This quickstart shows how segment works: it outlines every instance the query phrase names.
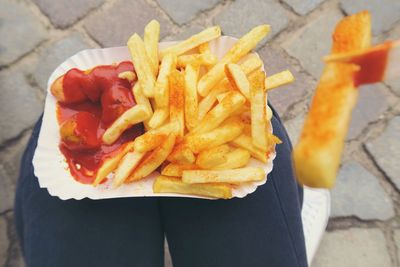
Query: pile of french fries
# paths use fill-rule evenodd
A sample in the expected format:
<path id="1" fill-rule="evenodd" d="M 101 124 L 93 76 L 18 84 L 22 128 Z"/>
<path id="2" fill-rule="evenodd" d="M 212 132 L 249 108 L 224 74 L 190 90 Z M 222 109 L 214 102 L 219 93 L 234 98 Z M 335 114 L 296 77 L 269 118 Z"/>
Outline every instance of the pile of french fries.
<path id="1" fill-rule="evenodd" d="M 197 195 L 215 198 L 231 198 L 233 189 L 242 183 L 260 181 L 267 178 L 263 168 L 247 166 L 251 157 L 265 163 L 275 147 L 280 141 L 272 132 L 270 120 L 273 114 L 267 104 L 267 91 L 293 81 L 293 76 L 288 69 L 269 77 L 261 70 L 263 63 L 257 55 L 250 53 L 256 46 L 270 31 L 269 25 L 261 25 L 254 28 L 237 41 L 233 47 L 219 60 L 210 48 L 209 42 L 221 37 L 221 29 L 217 26 L 208 28 L 199 33 L 160 51 L 158 46 L 160 26 L 154 19 L 145 27 L 143 40 L 138 34 L 132 34 L 127 43 L 135 68 L 137 81 L 132 89 L 137 104 L 118 118 L 105 133 L 102 140 L 110 145 L 128 128 L 137 123 L 144 122 L 145 133 L 134 140 L 117 156 L 109 160 L 107 169 L 98 174 L 94 185 L 99 184 L 110 172 L 114 171 L 113 187 L 143 179 L 155 171 L 160 169 L 161 174 L 154 182 L 153 189 L 155 193 L 172 193 Z M 131 77 L 136 75 L 125 75 Z"/>

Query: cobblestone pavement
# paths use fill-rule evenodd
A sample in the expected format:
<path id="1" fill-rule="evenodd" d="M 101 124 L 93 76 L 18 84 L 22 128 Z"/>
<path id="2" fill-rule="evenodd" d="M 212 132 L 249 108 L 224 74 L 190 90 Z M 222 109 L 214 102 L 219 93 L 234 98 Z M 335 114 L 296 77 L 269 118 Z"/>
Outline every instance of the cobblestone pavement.
<path id="1" fill-rule="evenodd" d="M 184 38 L 207 26 L 218 24 L 222 26 L 224 34 L 239 36 L 256 24 L 267 23 L 272 24 L 272 32 L 267 40 L 257 50 L 266 62 L 268 74 L 288 68 L 294 73 L 297 79 L 295 83 L 270 93 L 270 100 L 280 113 L 292 139 L 296 141 L 315 85 L 322 69 L 321 57 L 330 50 L 330 34 L 338 20 L 344 16 L 366 8 L 372 12 L 374 41 L 400 38 L 400 0 L 394 0 L 235 0 L 208 0 L 198 1 L 176 0 L 89 0 L 85 1 L 75 0 L 0 0 L 0 94 L 0 226 L 0 266 L 24 266 L 13 225 L 13 197 L 20 158 L 34 123 L 42 111 L 47 79 L 52 70 L 63 60 L 84 48 L 117 46 L 124 45 L 130 34 L 135 31 L 142 32 L 144 25 L 153 17 L 161 21 L 161 37 L 166 40 Z M 328 228 L 314 262 L 312 266 L 400 266 L 400 140 L 400 80 L 386 83 L 368 86 L 360 89 L 360 100 L 355 110 L 336 187 L 332 190 L 332 213 Z M 171 260 L 167 258 L 166 265 L 171 267 Z"/>

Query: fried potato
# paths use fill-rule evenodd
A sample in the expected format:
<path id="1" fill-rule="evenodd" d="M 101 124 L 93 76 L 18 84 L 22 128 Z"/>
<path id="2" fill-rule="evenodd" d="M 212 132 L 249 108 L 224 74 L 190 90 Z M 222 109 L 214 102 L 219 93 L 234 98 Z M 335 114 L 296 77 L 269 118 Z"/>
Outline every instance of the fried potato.
<path id="1" fill-rule="evenodd" d="M 182 176 L 182 172 L 185 170 L 192 170 L 199 169 L 199 167 L 197 165 L 193 164 L 184 164 L 174 163 L 170 163 L 166 166 L 165 166 L 161 172 L 161 174 L 165 176 L 180 177 Z"/>
<path id="2" fill-rule="evenodd" d="M 183 144 L 179 144 L 181 145 L 176 146 L 173 151 L 169 156 L 168 159 L 170 162 L 184 164 L 191 164 L 195 162 L 196 158 L 195 156 L 189 147 Z"/>
<path id="3" fill-rule="evenodd" d="M 225 144 L 220 146 L 208 149 L 201 151 L 197 157 L 196 164 L 198 166 L 202 168 L 203 169 L 210 169 L 215 166 L 222 164 L 226 162 L 226 154 L 230 151 L 230 147 Z"/>
<path id="4" fill-rule="evenodd" d="M 214 183 L 192 184 L 187 184 L 182 182 L 180 178 L 164 176 L 162 175 L 157 177 L 153 185 L 153 191 L 156 193 L 175 193 L 180 194 L 195 195 L 214 198 L 218 198 L 227 199 L 232 198 L 232 188 L 230 185 L 221 183 Z"/>
<path id="5" fill-rule="evenodd" d="M 266 108 L 266 117 L 267 121 L 270 121 L 272 119 L 273 113 L 271 109 L 267 103 Z"/>
<path id="6" fill-rule="evenodd" d="M 158 21 L 156 20 L 151 20 L 146 26 L 144 30 L 144 45 L 148 56 L 151 62 L 152 68 L 155 76 L 158 72 L 159 63 L 158 56 L 158 45 L 159 41 L 160 25 Z"/>
<path id="7" fill-rule="evenodd" d="M 183 171 L 182 180 L 185 183 L 189 184 L 210 183 L 227 183 L 234 184 L 246 182 L 260 181 L 266 178 L 264 170 L 260 167 L 247 167 L 243 168 L 239 168 L 231 170 L 187 170 Z"/>
<path id="8" fill-rule="evenodd" d="M 251 155 L 253 157 L 261 161 L 262 162 L 266 163 L 268 159 L 267 154 L 266 152 L 259 149 L 253 144 L 252 139 L 251 137 L 245 134 L 242 134 L 230 142 L 233 145 L 240 148 L 246 149 Z"/>
<path id="9" fill-rule="evenodd" d="M 134 151 L 133 152 L 129 152 L 123 157 L 119 163 L 117 168 L 116 168 L 112 184 L 113 188 L 116 188 L 122 185 L 123 183 L 128 177 L 139 163 L 143 157 L 144 157 L 145 153 Z"/>
<path id="10" fill-rule="evenodd" d="M 206 149 L 212 148 L 229 142 L 233 140 L 239 136 L 243 130 L 244 125 L 239 118 L 230 118 L 220 126 L 210 131 L 198 134 L 190 135 L 186 136 L 183 142 L 195 153 L 198 153 Z"/>
<path id="11" fill-rule="evenodd" d="M 118 74 L 118 78 L 128 80 L 126 81 L 132 82 L 137 80 L 137 77 L 135 72 L 129 71 L 125 71 L 123 72 L 122 72 Z"/>
<path id="12" fill-rule="evenodd" d="M 253 143 L 256 147 L 266 152 L 267 147 L 266 130 L 266 97 L 264 88 L 265 82 L 265 73 L 261 71 L 257 71 L 250 76 L 254 76 L 250 87 L 251 107 L 251 132 Z"/>
<path id="13" fill-rule="evenodd" d="M 153 129 L 136 138 L 134 142 L 134 147 L 135 151 L 142 152 L 146 152 L 154 149 L 160 145 L 168 135 L 172 133 L 176 133 L 176 127 L 175 123 L 168 123 L 156 129 Z"/>
<path id="14" fill-rule="evenodd" d="M 185 85 L 184 100 L 185 98 L 184 108 L 186 127 L 189 130 L 193 129 L 197 125 L 198 121 L 198 106 L 197 87 L 197 83 L 199 71 L 198 67 L 195 67 L 191 65 L 187 65 L 185 72 Z"/>
<path id="15" fill-rule="evenodd" d="M 105 144 L 111 144 L 115 142 L 125 130 L 134 125 L 140 122 L 144 121 L 150 117 L 150 113 L 148 109 L 145 105 L 136 105 L 126 111 L 112 123 L 112 125 L 103 133 L 102 139 Z"/>
<path id="16" fill-rule="evenodd" d="M 216 170 L 221 170 L 234 169 L 244 167 L 248 164 L 251 155 L 250 154 L 247 150 L 241 148 L 237 148 L 225 154 L 225 162 L 215 166 L 211 167 L 211 169 Z"/>
<path id="17" fill-rule="evenodd" d="M 246 101 L 245 97 L 243 97 L 239 92 L 232 91 L 217 105 L 213 109 L 209 111 L 206 115 L 192 131 L 190 131 L 190 134 L 195 134 L 204 133 L 212 130 L 219 126 L 222 122 L 238 109 L 243 106 Z"/>
<path id="18" fill-rule="evenodd" d="M 144 94 L 142 89 L 139 83 L 136 83 L 132 89 L 133 94 L 136 102 L 137 104 L 145 106 L 149 112 L 150 116 L 154 115 L 153 114 L 153 112 L 151 104 L 149 100 Z M 144 122 L 145 128 L 148 129 L 149 129 L 149 120 L 151 119 L 146 119 Z"/>
<path id="19" fill-rule="evenodd" d="M 175 134 L 169 134 L 168 136 L 162 144 L 151 152 L 147 154 L 139 164 L 134 170 L 132 174 L 130 175 L 126 181 L 127 183 L 142 179 L 150 174 L 160 166 L 166 159 L 171 152 L 174 146 L 176 137 L 175 138 Z"/>
<path id="20" fill-rule="evenodd" d="M 182 73 L 177 70 L 173 70 L 170 74 L 169 79 L 169 85 L 170 95 L 169 99 L 170 113 L 170 120 L 176 123 L 178 127 L 178 135 L 183 138 L 185 127 L 184 106 L 184 102 L 185 82 L 184 73 Z"/>
<path id="21" fill-rule="evenodd" d="M 225 67 L 225 73 L 227 78 L 230 83 L 234 88 L 235 89 L 239 91 L 249 100 L 250 98 L 250 84 L 247 78 L 245 73 L 242 70 L 239 65 L 230 63 L 232 64 L 227 64 Z"/>
<path id="22" fill-rule="evenodd" d="M 148 123 L 148 126 L 152 129 L 158 128 L 159 127 L 164 124 L 169 116 L 169 112 L 167 108 L 159 108 L 157 109 L 156 109 Z"/>
<path id="23" fill-rule="evenodd" d="M 267 90 L 267 91 L 278 87 L 291 83 L 294 81 L 294 77 L 290 70 L 285 70 L 283 71 L 267 77 L 265 80 L 265 90 Z"/>
<path id="24" fill-rule="evenodd" d="M 215 26 L 206 29 L 197 34 L 196 34 L 185 40 L 160 51 L 160 57 L 163 58 L 166 54 L 170 53 L 178 55 L 178 56 L 202 44 L 203 43 L 208 42 L 221 36 L 221 30 L 219 26 Z"/>
<path id="25" fill-rule="evenodd" d="M 223 92 L 225 93 L 221 93 L 216 96 L 218 102 L 221 103 L 223 99 L 224 98 L 230 93 L 228 92 Z"/>
<path id="26" fill-rule="evenodd" d="M 198 85 L 198 91 L 201 96 L 206 96 L 210 91 L 219 81 L 223 79 L 224 75 L 224 69 L 226 64 L 231 63 L 235 63 L 239 60 L 254 48 L 256 47 L 257 43 L 263 39 L 267 35 L 270 30 L 270 25 L 261 25 L 254 28 L 237 41 L 235 44 L 221 60 L 200 79 Z"/>
<path id="27" fill-rule="evenodd" d="M 135 34 L 129 38 L 127 43 L 133 62 L 134 62 L 135 70 L 138 76 L 140 85 L 143 89 L 144 94 L 148 97 L 153 97 L 154 95 L 155 76 L 152 64 L 147 53 L 143 42 L 139 35 Z"/>
<path id="28" fill-rule="evenodd" d="M 155 87 L 155 101 L 157 108 L 168 108 L 169 106 L 169 81 L 168 79 L 171 72 L 173 70 L 176 68 L 176 55 L 172 54 L 167 54 L 163 59 L 161 62 L 159 74 L 157 78 L 156 84 Z"/>
<path id="29" fill-rule="evenodd" d="M 116 169 L 120 161 L 124 156 L 126 154 L 133 149 L 134 142 L 129 142 L 117 153 L 112 157 L 105 160 L 104 162 L 98 170 L 94 181 L 92 185 L 95 186 L 99 185 L 110 173 Z"/>
<path id="30" fill-rule="evenodd" d="M 195 66 L 199 66 L 203 65 L 207 67 L 213 65 L 217 62 L 217 58 L 212 54 L 207 54 L 209 53 L 205 54 L 196 54 L 182 55 L 177 58 L 177 67 L 180 68 L 186 68 L 188 64 L 189 65 Z"/>

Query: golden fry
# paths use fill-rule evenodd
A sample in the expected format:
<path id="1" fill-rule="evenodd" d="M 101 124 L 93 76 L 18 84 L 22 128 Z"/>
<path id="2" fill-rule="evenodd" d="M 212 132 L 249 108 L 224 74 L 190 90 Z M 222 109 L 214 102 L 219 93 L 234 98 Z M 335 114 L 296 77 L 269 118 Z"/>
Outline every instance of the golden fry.
<path id="1" fill-rule="evenodd" d="M 192 170 L 199 169 L 199 167 L 194 164 L 185 164 L 173 163 L 169 163 L 168 165 L 164 167 L 164 168 L 161 172 L 161 174 L 165 176 L 180 177 L 182 176 L 182 172 L 185 170 Z"/>
<path id="2" fill-rule="evenodd" d="M 199 66 L 204 65 L 205 67 L 214 65 L 217 61 L 217 59 L 214 55 L 210 54 L 190 54 L 188 55 L 182 55 L 177 58 L 177 67 L 180 68 L 185 68 L 188 66 L 186 65 Z"/>
<path id="3" fill-rule="evenodd" d="M 230 63 L 232 64 L 227 64 L 225 67 L 225 73 L 227 78 L 230 83 L 235 89 L 239 91 L 249 100 L 250 98 L 250 84 L 245 74 L 239 65 Z"/>
<path id="4" fill-rule="evenodd" d="M 144 94 L 142 89 L 139 83 L 136 83 L 132 89 L 135 100 L 137 104 L 145 106 L 149 112 L 150 116 L 154 115 L 153 114 L 153 112 L 151 104 L 149 100 Z M 145 128 L 148 129 L 149 129 L 149 120 L 151 119 L 146 119 L 144 122 Z"/>
<path id="5" fill-rule="evenodd" d="M 198 67 L 194 67 L 191 65 L 187 65 L 185 72 L 185 90 L 184 99 L 185 97 L 184 109 L 186 126 L 188 130 L 192 129 L 197 125 L 198 121 L 198 106 L 197 87 L 197 83 L 199 71 Z"/>
<path id="6" fill-rule="evenodd" d="M 208 183 L 227 183 L 234 184 L 246 182 L 260 181 L 266 178 L 264 170 L 260 167 L 247 167 L 243 168 L 239 168 L 230 170 L 187 170 L 183 171 L 182 180 L 185 183 L 191 184 Z"/>
<path id="7" fill-rule="evenodd" d="M 185 85 L 184 74 L 176 70 L 172 70 L 169 79 L 169 83 L 170 95 L 169 99 L 170 111 L 170 120 L 178 125 L 178 135 L 182 137 L 184 136 L 185 125 L 184 110 L 184 97 Z"/>
<path id="8" fill-rule="evenodd" d="M 269 90 L 285 85 L 294 81 L 294 77 L 292 73 L 288 70 L 285 70 L 283 71 L 267 77 L 265 80 L 265 90 Z"/>
<path id="9" fill-rule="evenodd" d="M 265 73 L 261 71 L 257 71 L 250 76 L 254 76 L 250 87 L 251 107 L 251 133 L 254 145 L 258 148 L 264 151 L 268 150 L 267 149 L 266 128 L 266 97 L 264 88 L 265 82 Z"/>
<path id="10" fill-rule="evenodd" d="M 114 189 L 120 186 L 121 186 L 128 177 L 139 163 L 142 158 L 144 157 L 145 153 L 134 151 L 133 152 L 129 152 L 123 157 L 119 163 L 117 168 L 116 168 L 112 184 Z"/>
<path id="11" fill-rule="evenodd" d="M 247 150 L 241 148 L 237 148 L 227 153 L 225 156 L 226 161 L 223 163 L 212 167 L 211 169 L 217 170 L 221 170 L 234 169 L 244 167 L 248 164 L 251 155 L 250 154 Z"/>
<path id="12" fill-rule="evenodd" d="M 150 59 L 154 75 L 157 75 L 158 71 L 159 64 L 158 55 L 158 45 L 159 41 L 160 25 L 158 21 L 156 20 L 151 20 L 146 26 L 144 30 L 144 45 L 149 58 Z"/>
<path id="13" fill-rule="evenodd" d="M 201 151 L 197 157 L 196 164 L 197 165 L 203 169 L 210 169 L 214 167 L 215 166 L 225 163 L 227 158 L 226 156 L 229 151 L 230 151 L 230 147 L 225 144 L 220 146 L 208 149 Z"/>

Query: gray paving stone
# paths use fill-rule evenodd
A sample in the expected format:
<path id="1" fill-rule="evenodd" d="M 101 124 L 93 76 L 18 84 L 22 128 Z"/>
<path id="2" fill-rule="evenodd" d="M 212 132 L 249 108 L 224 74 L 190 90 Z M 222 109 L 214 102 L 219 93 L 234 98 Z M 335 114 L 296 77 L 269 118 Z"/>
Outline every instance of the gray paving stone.
<path id="1" fill-rule="evenodd" d="M 292 119 L 285 122 L 284 123 L 286 129 L 293 146 L 297 143 L 298 139 L 300 136 L 302 128 L 304 124 L 305 116 L 304 114 L 301 114 L 296 117 Z"/>
<path id="2" fill-rule="evenodd" d="M 356 106 L 353 111 L 352 118 L 347 138 L 348 140 L 355 139 L 369 123 L 377 120 L 381 117 L 384 112 L 388 107 L 388 99 L 385 93 L 385 88 L 380 84 L 376 84 L 372 85 L 369 85 L 359 88 L 360 92 L 358 101 Z"/>
<path id="3" fill-rule="evenodd" d="M 30 11 L 23 3 L 6 0 L 0 1 L 0 66 L 6 65 L 16 60 L 36 47 L 39 43 L 45 39 L 46 35 L 46 31 L 44 27 L 37 17 L 33 14 Z"/>
<path id="4" fill-rule="evenodd" d="M 169 21 L 163 18 L 160 13 L 153 7 L 149 5 L 146 1 L 142 0 L 131 1 L 127 0 L 122 0 L 116 2 L 112 7 L 89 18 L 85 23 L 85 27 L 88 31 L 90 35 L 105 47 L 120 46 L 126 45 L 127 40 L 132 34 L 136 32 L 142 35 L 145 25 L 153 19 L 157 19 L 160 23 L 161 27 L 160 36 L 161 38 L 165 36 L 170 32 L 172 25 Z"/>
<path id="5" fill-rule="evenodd" d="M 90 48 L 90 45 L 85 42 L 80 34 L 75 32 L 54 43 L 45 49 L 42 50 L 40 54 L 36 69 L 33 74 L 33 76 L 38 85 L 44 90 L 46 90 L 48 78 L 57 66 L 67 59 L 67 58 L 84 49 Z"/>
<path id="6" fill-rule="evenodd" d="M 184 40 L 197 33 L 198 33 L 206 28 L 205 27 L 198 25 L 193 25 L 188 27 L 179 33 L 168 36 L 163 39 L 163 41 L 173 41 Z"/>
<path id="7" fill-rule="evenodd" d="M 18 71 L 2 71 L 0 74 L 0 85 L 1 83 L 0 91 L 1 95 L 0 100 L 0 114 L 5 115 L 0 117 L 0 145 L 6 141 L 19 135 L 24 130 L 32 126 L 42 111 L 42 104 L 35 94 L 34 89 L 29 86 L 22 72 Z"/>
<path id="8" fill-rule="evenodd" d="M 374 35 L 377 35 L 381 33 L 389 30 L 396 22 L 400 20 L 400 1 L 394 0 L 350 0 L 352 1 L 345 0 L 341 0 L 341 6 L 344 11 L 348 14 L 353 14 L 360 11 L 365 10 L 370 10 L 372 17 L 372 30 Z"/>
<path id="9" fill-rule="evenodd" d="M 387 266 L 391 266 L 390 257 L 387 250 L 384 235 L 379 229 L 368 229 L 352 228 L 345 230 L 339 230 L 332 232 L 325 233 L 325 234 L 313 262 L 312 267 L 335 267 L 339 266 L 344 267 L 366 267 Z"/>
<path id="10" fill-rule="evenodd" d="M 331 35 L 336 25 L 342 17 L 341 13 L 337 10 L 331 10 L 320 15 L 317 19 L 306 25 L 291 36 L 283 45 L 286 51 L 292 56 L 298 59 L 303 67 L 316 78 L 319 78 L 322 72 L 323 65 L 322 57 L 326 55 L 330 52 L 331 44 L 332 44 Z"/>
<path id="11" fill-rule="evenodd" d="M 366 145 L 366 147 L 369 152 L 373 157 L 375 161 L 399 190 L 400 190 L 400 144 L 399 140 L 400 126 L 400 116 L 397 116 L 390 121 L 385 130 L 379 137 L 374 140 L 369 141 Z"/>
<path id="12" fill-rule="evenodd" d="M 394 209 L 393 204 L 390 198 L 383 189 L 379 183 L 378 179 L 361 165 L 356 162 L 350 162 L 341 167 L 337 179 L 336 185 L 331 192 L 332 206 L 331 213 L 331 217 L 342 217 L 355 216 L 362 220 L 386 220 L 394 216 Z"/>
<path id="13" fill-rule="evenodd" d="M 7 233 L 7 224 L 5 219 L 2 215 L 2 217 L 0 217 L 0 266 L 5 266 L 5 265 L 7 258 L 8 255 L 7 254 L 9 245 L 9 241 Z"/>
<path id="14" fill-rule="evenodd" d="M 198 14 L 203 11 L 213 8 L 220 0 L 206 0 L 198 1 L 176 0 L 157 0 L 157 1 L 161 7 L 177 24 L 181 25 L 186 23 L 193 19 Z"/>
<path id="15" fill-rule="evenodd" d="M 267 45 L 258 51 L 265 65 L 265 68 L 267 75 L 271 75 L 287 69 L 291 71 L 295 78 L 294 82 L 272 91 L 268 95 L 269 99 L 271 103 L 281 116 L 283 115 L 289 110 L 290 106 L 297 102 L 309 92 L 315 88 L 315 82 L 309 76 L 305 74 L 301 71 L 297 71 L 285 58 L 283 54 Z"/>
<path id="16" fill-rule="evenodd" d="M 294 10 L 294 11 L 300 15 L 305 15 L 314 9 L 325 0 L 306 0 L 308 1 L 300 0 L 282 0 L 286 3 L 291 6 Z"/>
<path id="17" fill-rule="evenodd" d="M 7 174 L 5 170 L 1 164 L 0 167 L 0 213 L 4 212 L 13 208 L 15 185 L 11 176 Z"/>
<path id="18" fill-rule="evenodd" d="M 399 96 L 400 96 L 400 78 L 397 79 L 385 82 L 391 87 L 391 88 L 393 92 Z M 400 38 L 400 25 L 390 32 L 390 33 L 387 39 L 388 40 L 399 40 Z"/>
<path id="19" fill-rule="evenodd" d="M 396 229 L 398 230 L 395 230 L 394 234 L 394 238 L 397 248 L 397 257 L 400 261 L 400 229 Z"/>
<path id="20" fill-rule="evenodd" d="M 220 25 L 224 34 L 236 37 L 240 37 L 247 32 L 253 27 L 262 24 L 271 24 L 271 31 L 261 44 L 263 44 L 268 40 L 272 38 L 288 26 L 288 19 L 285 10 L 276 2 L 272 0 L 256 1 L 258 0 L 238 0 L 232 3 L 219 14 L 217 16 L 214 20 L 215 24 Z"/>
<path id="21" fill-rule="evenodd" d="M 50 20 L 52 24 L 59 28 L 65 28 L 71 25 L 75 22 L 83 17 L 90 11 L 100 6 L 106 0 L 88 0 L 84 1 L 78 0 L 59 0 L 55 1 L 51 0 L 33 0 L 39 7 L 42 11 Z"/>

